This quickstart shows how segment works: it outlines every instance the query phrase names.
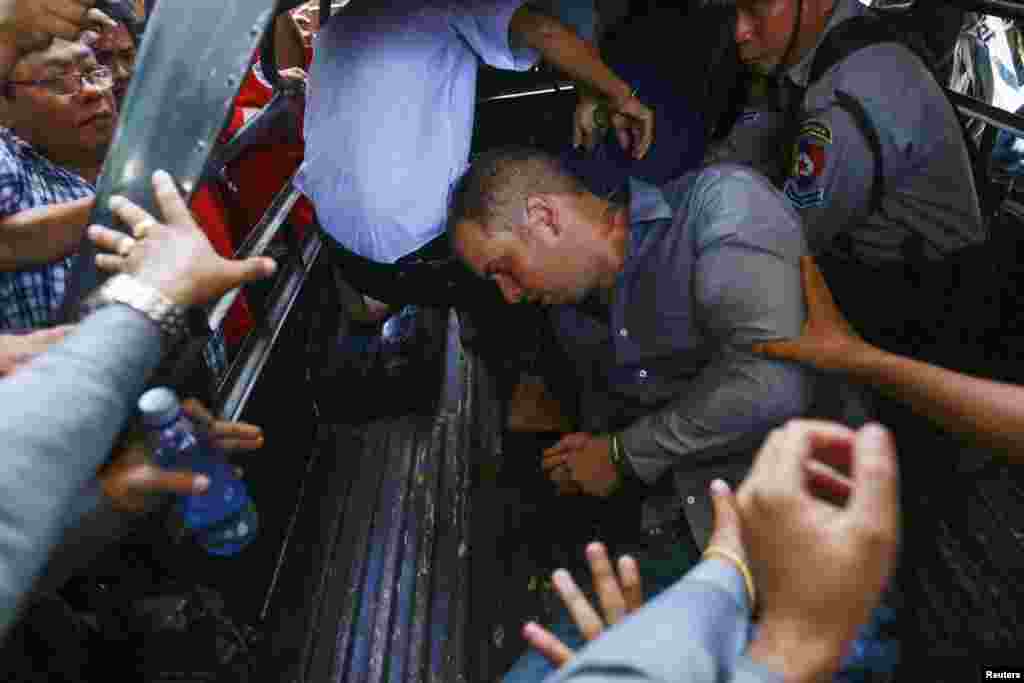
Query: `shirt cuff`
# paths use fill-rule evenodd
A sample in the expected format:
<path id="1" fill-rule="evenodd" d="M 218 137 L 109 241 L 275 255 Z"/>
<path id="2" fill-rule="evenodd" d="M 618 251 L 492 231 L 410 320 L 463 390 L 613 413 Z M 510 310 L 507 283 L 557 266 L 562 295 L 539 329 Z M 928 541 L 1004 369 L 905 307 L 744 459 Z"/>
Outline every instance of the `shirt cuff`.
<path id="1" fill-rule="evenodd" d="M 672 463 L 665 459 L 662 448 L 658 445 L 649 424 L 650 417 L 645 417 L 638 420 L 620 433 L 620 442 L 624 449 L 624 457 L 628 460 L 637 476 L 644 482 L 649 485 L 654 483 Z"/>
<path id="2" fill-rule="evenodd" d="M 750 601 L 744 577 L 737 567 L 730 561 L 717 557 L 710 557 L 704 560 L 691 570 L 687 578 L 694 581 L 711 584 L 732 595 L 749 618 L 751 609 Z"/>
<path id="3" fill-rule="evenodd" d="M 730 683 L 784 683 L 784 675 L 774 671 L 763 665 L 753 660 L 748 655 L 744 654 L 737 659 Z"/>

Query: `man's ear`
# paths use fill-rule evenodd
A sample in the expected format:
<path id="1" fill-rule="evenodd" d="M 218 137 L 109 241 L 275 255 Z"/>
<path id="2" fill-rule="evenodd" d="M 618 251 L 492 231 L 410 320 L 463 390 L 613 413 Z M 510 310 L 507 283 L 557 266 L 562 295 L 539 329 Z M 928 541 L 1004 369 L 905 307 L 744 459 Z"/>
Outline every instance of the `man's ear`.
<path id="1" fill-rule="evenodd" d="M 526 228 L 534 237 L 549 238 L 557 238 L 561 234 L 563 227 L 560 220 L 561 213 L 557 204 L 550 195 L 542 194 L 527 196 L 526 203 Z"/>

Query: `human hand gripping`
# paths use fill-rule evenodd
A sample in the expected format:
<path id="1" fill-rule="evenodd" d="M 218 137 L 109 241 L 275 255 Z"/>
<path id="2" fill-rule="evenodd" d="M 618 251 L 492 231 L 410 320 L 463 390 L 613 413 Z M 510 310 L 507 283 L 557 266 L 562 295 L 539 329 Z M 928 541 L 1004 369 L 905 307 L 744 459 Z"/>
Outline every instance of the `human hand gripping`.
<path id="1" fill-rule="evenodd" d="M 565 495 L 583 493 L 596 496 L 608 496 L 614 491 L 620 475 L 611 459 L 611 445 L 609 436 L 577 432 L 565 436 L 554 445 L 543 452 L 542 468 L 546 476 L 557 485 L 559 493 Z"/>
<path id="2" fill-rule="evenodd" d="M 5 53 L 9 52 L 14 55 L 45 48 L 55 36 L 70 41 L 76 40 L 83 31 L 94 25 L 108 25 L 114 22 L 98 9 L 93 8 L 94 0 L 0 0 L 0 43 Z"/>
<path id="3" fill-rule="evenodd" d="M 117 253 L 101 253 L 96 256 L 96 264 L 102 270 L 126 273 L 155 288 L 174 303 L 186 306 L 204 304 L 247 282 L 268 277 L 276 271 L 276 263 L 268 257 L 254 257 L 241 260 L 224 259 L 216 253 L 205 235 L 196 223 L 168 173 L 158 170 L 152 177 L 157 200 L 166 222 L 161 224 L 140 207 L 122 197 L 111 197 L 110 209 L 132 229 L 133 237 L 102 226 L 93 225 L 88 228 L 88 236 L 99 248 Z"/>
<path id="4" fill-rule="evenodd" d="M 608 122 L 601 119 L 607 112 L 601 112 L 601 101 L 599 97 L 588 93 L 581 92 L 574 115 L 573 146 L 578 149 L 582 145 L 587 151 L 592 151 L 607 131 Z"/>
<path id="5" fill-rule="evenodd" d="M 641 159 L 645 157 L 654 139 L 654 130 L 655 118 L 653 112 L 632 93 L 623 99 L 609 102 L 610 124 L 616 131 L 616 135 L 620 145 L 625 150 L 632 150 L 634 159 Z"/>
<path id="6" fill-rule="evenodd" d="M 116 449 L 113 457 L 100 471 L 98 475 L 102 490 L 115 509 L 125 512 L 142 512 L 158 494 L 171 493 L 186 495 L 205 493 L 209 485 L 209 477 L 187 470 L 167 470 L 153 462 L 142 433 L 135 432 L 129 435 L 123 446 Z M 246 423 L 217 420 L 197 399 L 188 399 L 182 405 L 183 409 L 195 423 L 198 430 L 205 434 L 216 447 L 227 453 L 249 452 L 261 448 L 264 442 L 262 430 L 258 426 Z M 242 477 L 241 468 L 236 468 L 235 476 Z"/>
<path id="7" fill-rule="evenodd" d="M 836 670 L 844 650 L 877 603 L 895 563 L 898 541 L 897 473 L 894 447 L 887 430 L 871 424 L 856 432 L 836 424 L 797 419 L 772 432 L 760 450 L 749 476 L 739 488 L 737 499 L 742 520 L 743 538 L 760 595 L 761 627 L 747 655 L 792 680 L 814 680 Z M 849 478 L 840 477 L 849 492 L 845 499 L 815 491 L 816 481 L 807 464 L 811 459 L 823 467 L 850 471 Z"/>
<path id="8" fill-rule="evenodd" d="M 805 363 L 822 370 L 840 371 L 849 369 L 853 360 L 870 347 L 856 332 L 837 307 L 823 276 L 811 256 L 802 256 L 801 261 L 801 274 L 807 306 L 807 318 L 800 336 L 795 339 L 757 344 L 752 348 L 755 352 L 781 359 Z"/>

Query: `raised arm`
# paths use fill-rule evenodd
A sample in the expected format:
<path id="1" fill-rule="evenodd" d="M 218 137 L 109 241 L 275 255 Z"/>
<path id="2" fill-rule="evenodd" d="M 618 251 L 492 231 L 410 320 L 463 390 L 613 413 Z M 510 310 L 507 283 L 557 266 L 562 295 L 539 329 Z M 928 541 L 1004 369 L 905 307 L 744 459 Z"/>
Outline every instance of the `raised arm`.
<path id="1" fill-rule="evenodd" d="M 641 159 L 647 152 L 654 137 L 654 116 L 652 111 L 633 95 L 631 87 L 611 70 L 601 59 L 596 46 L 580 38 L 573 30 L 557 19 L 523 4 L 512 16 L 509 27 L 510 36 L 513 43 L 535 49 L 544 59 L 564 72 L 571 78 L 607 98 L 610 110 L 613 115 L 611 123 L 622 133 L 627 131 L 632 140 L 634 156 Z"/>
<path id="2" fill-rule="evenodd" d="M 51 263 L 76 251 L 83 236 L 94 198 L 85 198 L 67 202 L 25 210 L 0 219 L 0 271 L 8 271 Z"/>
<path id="3" fill-rule="evenodd" d="M 4 0 L 0 5 L 0 81 L 4 81 L 21 54 L 47 46 L 54 36 L 71 41 L 75 40 L 81 31 L 95 24 L 108 25 L 112 22 L 106 15 L 92 7 L 94 0 Z"/>
<path id="4" fill-rule="evenodd" d="M 811 257 L 805 257 L 801 264 L 804 288 L 809 310 L 808 319 L 800 336 L 792 340 L 758 345 L 756 350 L 772 357 L 802 362 L 827 371 L 843 372 L 856 380 L 874 387 L 950 431 L 1006 454 L 1014 462 L 1024 462 L 1024 387 L 969 376 L 885 351 L 869 344 L 859 337 L 837 308 L 823 277 Z"/>

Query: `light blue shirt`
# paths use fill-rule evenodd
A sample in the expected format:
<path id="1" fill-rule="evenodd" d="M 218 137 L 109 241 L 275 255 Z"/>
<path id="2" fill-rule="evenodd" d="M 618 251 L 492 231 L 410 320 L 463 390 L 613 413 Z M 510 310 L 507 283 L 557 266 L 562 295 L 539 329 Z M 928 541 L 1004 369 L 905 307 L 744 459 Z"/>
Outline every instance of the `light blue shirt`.
<path id="1" fill-rule="evenodd" d="M 388 264 L 421 247 L 443 232 L 450 188 L 465 167 L 469 154 L 475 107 L 475 90 L 479 62 L 503 69 L 526 70 L 536 63 L 539 55 L 531 49 L 515 49 L 509 42 L 510 18 L 525 0 L 429 0 L 422 2 L 352 2 L 333 17 L 317 36 L 309 78 L 308 101 L 305 116 L 305 160 L 297 179 L 297 187 L 314 202 L 320 225 L 347 249 L 372 260 Z"/>
<path id="2" fill-rule="evenodd" d="M 750 623 L 750 607 L 742 576 L 730 562 L 715 558 L 703 561 L 674 585 L 585 647 L 564 667 L 545 679 L 545 683 L 698 683 L 728 680 L 781 683 L 783 677 L 742 655 L 747 646 Z"/>

